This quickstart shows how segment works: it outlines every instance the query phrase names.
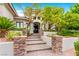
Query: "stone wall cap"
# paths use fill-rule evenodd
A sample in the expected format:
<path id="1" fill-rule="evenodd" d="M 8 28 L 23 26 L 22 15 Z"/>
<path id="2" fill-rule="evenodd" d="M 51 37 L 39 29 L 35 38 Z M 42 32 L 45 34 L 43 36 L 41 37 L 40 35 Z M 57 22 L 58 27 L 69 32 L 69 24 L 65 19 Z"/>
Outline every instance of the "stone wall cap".
<path id="1" fill-rule="evenodd" d="M 57 35 L 53 35 L 53 37 L 62 37 L 64 36 Z"/>
<path id="2" fill-rule="evenodd" d="M 26 36 L 14 36 L 17 37 L 28 37 Z"/>
<path id="3" fill-rule="evenodd" d="M 0 42 L 0 44 L 9 44 L 14 42 Z"/>

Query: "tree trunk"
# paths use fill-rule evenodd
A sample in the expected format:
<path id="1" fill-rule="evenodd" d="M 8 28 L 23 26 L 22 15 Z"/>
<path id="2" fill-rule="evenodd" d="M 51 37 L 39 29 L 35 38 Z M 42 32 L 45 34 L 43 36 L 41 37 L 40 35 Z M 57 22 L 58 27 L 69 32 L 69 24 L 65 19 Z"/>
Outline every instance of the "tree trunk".
<path id="1" fill-rule="evenodd" d="M 3 38 L 6 36 L 8 32 L 6 30 L 2 29 L 1 31 L 0 29 L 0 37 Z"/>

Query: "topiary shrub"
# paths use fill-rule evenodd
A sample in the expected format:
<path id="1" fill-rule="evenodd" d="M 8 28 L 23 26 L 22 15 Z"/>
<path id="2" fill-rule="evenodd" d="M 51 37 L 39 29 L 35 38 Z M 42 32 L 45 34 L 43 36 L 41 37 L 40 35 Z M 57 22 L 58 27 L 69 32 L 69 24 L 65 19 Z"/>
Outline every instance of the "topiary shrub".
<path id="1" fill-rule="evenodd" d="M 74 42 L 75 51 L 77 56 L 79 56 L 79 40 L 78 40 Z"/>

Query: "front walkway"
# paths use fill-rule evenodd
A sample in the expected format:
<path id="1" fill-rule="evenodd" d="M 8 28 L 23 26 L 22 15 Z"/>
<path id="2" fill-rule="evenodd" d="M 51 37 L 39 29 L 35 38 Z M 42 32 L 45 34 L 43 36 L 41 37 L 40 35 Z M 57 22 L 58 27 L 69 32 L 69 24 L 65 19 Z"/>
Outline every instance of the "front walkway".
<path id="1" fill-rule="evenodd" d="M 44 41 L 42 41 L 39 34 L 34 34 L 30 36 L 29 36 L 27 40 L 26 41 L 27 46 L 26 47 L 27 52 L 26 56 L 52 56 L 52 49 L 48 46 L 47 45 Z"/>
<path id="2" fill-rule="evenodd" d="M 27 53 L 26 56 L 75 56 L 75 54 L 74 49 L 71 49 L 66 51 L 61 55 L 56 55 L 52 53 L 52 49 L 48 46 L 47 45 L 44 41 L 41 40 L 43 39 L 41 39 L 39 34 L 34 34 L 30 36 L 29 36 L 26 41 L 27 47 L 26 45 L 26 49 Z"/>

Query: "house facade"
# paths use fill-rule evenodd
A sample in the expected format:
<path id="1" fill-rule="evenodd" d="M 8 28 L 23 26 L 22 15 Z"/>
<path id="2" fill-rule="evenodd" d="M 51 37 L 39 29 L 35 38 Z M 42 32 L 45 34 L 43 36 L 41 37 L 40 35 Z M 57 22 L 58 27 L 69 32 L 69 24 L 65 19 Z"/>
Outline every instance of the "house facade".
<path id="1" fill-rule="evenodd" d="M 2 16 L 6 17 L 10 19 L 14 22 L 16 23 L 14 24 L 18 27 L 16 28 L 24 28 L 26 25 L 26 20 L 25 22 L 26 18 L 22 17 L 19 17 L 16 11 L 10 3 L 0 3 L 0 16 Z"/>
<path id="2" fill-rule="evenodd" d="M 17 16 L 18 16 L 16 12 L 11 6 L 11 4 L 5 3 L 0 3 L 0 16 L 4 16 L 11 19 L 12 21 L 14 17 Z"/>
<path id="3" fill-rule="evenodd" d="M 43 26 L 41 19 L 42 21 L 42 17 L 39 15 L 40 11 L 38 10 L 32 10 L 32 15 L 31 16 L 32 18 L 30 24 L 29 23 L 29 17 L 27 17 L 27 15 L 23 17 L 19 16 L 18 15 L 16 11 L 13 7 L 12 4 L 8 3 L 0 3 L 0 16 L 4 16 L 11 19 L 11 20 L 15 22 L 15 24 L 17 27 L 18 28 L 26 28 L 26 31 L 32 34 L 35 33 L 40 33 L 43 29 L 44 31 L 44 24 Z M 46 29 L 48 29 L 48 24 L 46 24 Z"/>

